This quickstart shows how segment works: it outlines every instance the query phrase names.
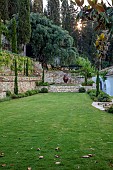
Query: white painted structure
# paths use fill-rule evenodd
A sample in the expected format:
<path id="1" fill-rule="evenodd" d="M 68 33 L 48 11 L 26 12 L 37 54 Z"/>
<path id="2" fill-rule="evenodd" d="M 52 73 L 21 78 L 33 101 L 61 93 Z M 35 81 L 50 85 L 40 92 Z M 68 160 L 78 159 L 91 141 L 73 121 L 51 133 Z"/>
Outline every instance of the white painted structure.
<path id="1" fill-rule="evenodd" d="M 106 80 L 104 82 L 103 80 L 100 76 L 100 89 L 111 96 L 113 96 L 113 74 L 109 74 L 109 72 L 106 76 Z M 96 77 L 93 77 L 92 79 L 96 84 Z"/>

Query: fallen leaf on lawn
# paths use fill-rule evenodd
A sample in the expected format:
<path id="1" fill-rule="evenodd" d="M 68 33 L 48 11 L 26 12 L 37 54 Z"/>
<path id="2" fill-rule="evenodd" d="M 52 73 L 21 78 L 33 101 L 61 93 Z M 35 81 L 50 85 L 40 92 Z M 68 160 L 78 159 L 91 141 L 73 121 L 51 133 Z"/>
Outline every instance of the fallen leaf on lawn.
<path id="1" fill-rule="evenodd" d="M 10 164 L 10 166 L 14 166 L 14 164 Z"/>
<path id="2" fill-rule="evenodd" d="M 32 170 L 31 167 L 28 167 L 27 170 Z"/>
<path id="3" fill-rule="evenodd" d="M 89 158 L 91 156 L 87 155 L 83 155 L 85 156 L 82 156 L 82 158 Z"/>
<path id="4" fill-rule="evenodd" d="M 82 158 L 89 158 L 95 156 L 93 154 L 90 154 L 82 156 Z"/>
<path id="5" fill-rule="evenodd" d="M 61 162 L 55 162 L 56 166 L 57 165 L 61 164 Z"/>
<path id="6" fill-rule="evenodd" d="M 43 156 L 39 156 L 39 159 L 43 159 L 44 157 Z"/>
<path id="7" fill-rule="evenodd" d="M 40 151 L 42 149 L 38 148 L 37 147 L 37 151 Z"/>
<path id="8" fill-rule="evenodd" d="M 2 167 L 5 167 L 6 165 L 7 164 L 2 164 Z"/>
<path id="9" fill-rule="evenodd" d="M 55 155 L 56 159 L 57 158 L 61 157 L 59 155 Z"/>
<path id="10" fill-rule="evenodd" d="M 92 150 L 96 150 L 94 148 L 90 148 Z"/>
<path id="11" fill-rule="evenodd" d="M 93 157 L 95 155 L 91 154 L 88 154 L 89 157 Z"/>
<path id="12" fill-rule="evenodd" d="M 4 153 L 2 151 L 0 154 L 0 157 L 3 157 L 4 155 Z"/>
<path id="13" fill-rule="evenodd" d="M 57 147 L 54 149 L 58 151 L 58 150 L 61 148 Z"/>

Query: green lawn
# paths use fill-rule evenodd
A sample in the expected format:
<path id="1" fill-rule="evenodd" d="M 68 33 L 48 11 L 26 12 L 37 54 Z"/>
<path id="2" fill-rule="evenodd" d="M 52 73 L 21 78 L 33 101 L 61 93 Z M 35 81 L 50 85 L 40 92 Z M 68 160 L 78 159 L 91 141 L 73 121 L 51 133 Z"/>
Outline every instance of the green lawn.
<path id="1" fill-rule="evenodd" d="M 92 102 L 87 94 L 73 93 L 49 93 L 45 94 L 40 94 L 26 98 L 18 99 L 0 103 L 0 152 L 4 153 L 4 157 L 0 156 L 0 170 L 25 170 L 30 167 L 34 170 L 74 170 L 78 169 L 83 170 L 106 170 L 113 169 L 113 115 L 96 109 L 91 106 Z M 83 155 L 93 154 L 93 156 L 89 158 L 82 158 Z M 44 156 L 44 159 L 39 159 L 39 156 Z M 55 162 L 62 162 L 58 165 L 56 165 Z M 37 152 L 37 148 L 41 148 L 41 150 Z M 59 150 L 55 150 L 56 147 L 59 147 Z M 54 156 L 56 155 L 60 156 L 57 158 Z M 5 163 L 4 167 L 1 166 Z"/>

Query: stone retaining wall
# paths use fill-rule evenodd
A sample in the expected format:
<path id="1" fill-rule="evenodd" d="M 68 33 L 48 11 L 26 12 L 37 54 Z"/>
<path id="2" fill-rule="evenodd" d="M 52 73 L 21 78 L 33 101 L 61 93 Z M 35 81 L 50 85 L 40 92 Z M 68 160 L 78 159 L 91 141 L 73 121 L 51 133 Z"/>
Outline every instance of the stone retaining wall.
<path id="1" fill-rule="evenodd" d="M 40 78 L 38 77 L 18 77 L 18 87 L 19 93 L 26 92 L 27 90 L 31 90 L 36 88 L 36 84 L 35 83 L 36 81 L 40 81 Z M 0 76 L 0 91 L 2 92 L 6 92 L 8 90 L 12 92 L 13 94 L 14 90 L 14 81 L 15 77 L 13 76 Z"/>
<path id="2" fill-rule="evenodd" d="M 48 90 L 48 92 L 78 92 L 80 87 L 82 86 L 64 86 L 56 85 L 53 85 L 49 86 L 41 86 L 37 87 L 39 91 L 40 90 L 43 88 L 47 88 Z M 95 87 L 93 86 L 85 86 L 86 91 L 89 89 L 95 89 Z"/>
<path id="3" fill-rule="evenodd" d="M 7 97 L 6 96 L 6 92 L 0 92 L 0 99 Z"/>
<path id="4" fill-rule="evenodd" d="M 77 85 L 82 83 L 83 81 L 84 83 L 84 78 L 79 76 L 77 76 L 73 73 L 69 73 L 62 71 L 45 71 L 45 74 L 44 81 L 49 83 L 53 83 L 57 84 L 64 83 L 63 78 L 65 74 L 66 74 L 69 80 L 68 80 L 67 84 L 73 84 Z"/>

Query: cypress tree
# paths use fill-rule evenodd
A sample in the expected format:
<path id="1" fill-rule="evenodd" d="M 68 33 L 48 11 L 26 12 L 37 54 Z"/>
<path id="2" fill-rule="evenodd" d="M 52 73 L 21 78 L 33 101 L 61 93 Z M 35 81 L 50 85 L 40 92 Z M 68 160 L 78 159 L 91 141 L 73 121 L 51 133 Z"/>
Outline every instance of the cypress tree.
<path id="1" fill-rule="evenodd" d="M 97 71 L 96 86 L 96 98 L 99 94 L 99 86 L 100 82 L 99 75 L 99 71 Z"/>
<path id="2" fill-rule="evenodd" d="M 19 38 L 18 39 L 19 44 L 24 46 L 24 55 L 26 55 L 26 44 L 30 41 L 31 33 L 30 17 L 30 1 L 28 0 L 20 0 L 19 3 L 19 15 L 18 30 L 19 37 L 18 35 Z"/>
<path id="3" fill-rule="evenodd" d="M 62 18 L 61 16 L 62 24 L 62 28 L 66 30 L 68 30 L 68 26 L 69 24 L 68 19 L 69 15 L 68 17 L 69 11 L 69 7 L 68 0 L 63 0 L 62 3 L 61 8 L 61 12 Z"/>
<path id="4" fill-rule="evenodd" d="M 44 83 L 44 69 L 43 67 L 42 78 L 42 83 Z"/>
<path id="5" fill-rule="evenodd" d="M 10 19 L 14 16 L 13 15 L 18 13 L 18 1 L 20 0 L 8 0 L 8 11 L 9 17 Z"/>
<path id="6" fill-rule="evenodd" d="M 34 0 L 32 10 L 34 13 L 38 12 L 39 13 L 43 13 L 43 0 Z"/>
<path id="7" fill-rule="evenodd" d="M 12 20 L 12 43 L 11 41 L 12 51 L 13 53 L 17 53 L 17 38 L 16 25 L 16 21 L 14 17 Z"/>
<path id="8" fill-rule="evenodd" d="M 24 75 L 26 75 L 26 60 L 24 60 Z"/>
<path id="9" fill-rule="evenodd" d="M 18 73 L 17 64 L 17 60 L 15 59 L 14 63 L 15 61 L 14 65 L 15 63 L 15 74 L 14 87 L 14 92 L 17 96 L 18 94 Z"/>
<path id="10" fill-rule="evenodd" d="M 29 61 L 27 57 L 26 68 L 26 76 L 30 75 L 29 74 L 28 72 L 29 68 Z"/>
<path id="11" fill-rule="evenodd" d="M 8 14 L 8 0 L 0 0 L 0 8 L 1 18 L 4 22 L 4 24 L 6 19 L 7 21 L 9 17 Z"/>
<path id="12" fill-rule="evenodd" d="M 2 34 L 1 23 L 1 12 L 0 14 L 0 51 L 2 48 L 2 36 L 1 38 Z"/>
<path id="13" fill-rule="evenodd" d="M 47 6 L 48 18 L 50 19 L 55 23 L 53 24 L 60 25 L 60 4 L 59 0 L 48 0 L 47 2 Z"/>

